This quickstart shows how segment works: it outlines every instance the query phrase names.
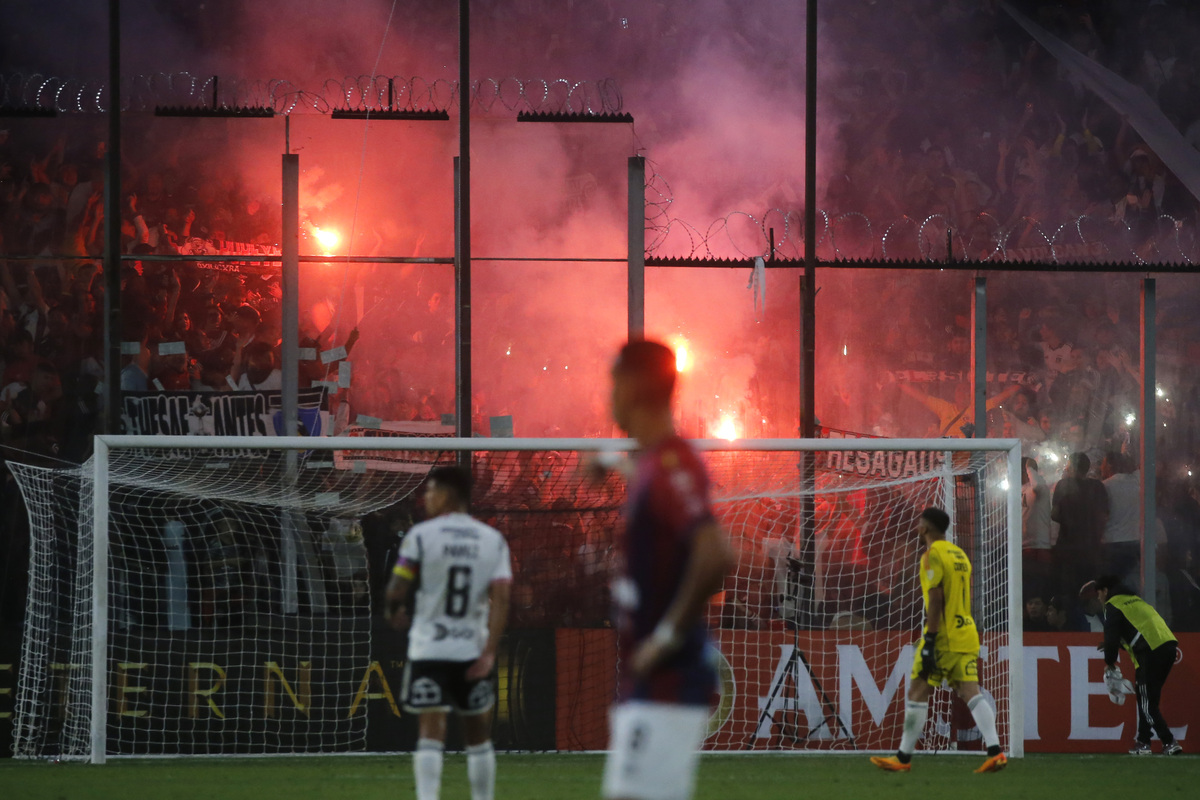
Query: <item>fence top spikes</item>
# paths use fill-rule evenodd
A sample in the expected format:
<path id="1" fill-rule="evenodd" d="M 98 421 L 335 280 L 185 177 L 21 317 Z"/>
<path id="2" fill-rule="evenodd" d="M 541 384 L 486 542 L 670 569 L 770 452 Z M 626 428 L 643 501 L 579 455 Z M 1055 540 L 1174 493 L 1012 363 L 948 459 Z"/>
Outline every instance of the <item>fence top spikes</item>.
<path id="1" fill-rule="evenodd" d="M 270 118 L 275 116 L 274 108 L 259 106 L 222 106 L 217 107 L 207 106 L 157 106 L 154 110 L 155 116 L 166 117 L 201 117 L 224 118 Z"/>

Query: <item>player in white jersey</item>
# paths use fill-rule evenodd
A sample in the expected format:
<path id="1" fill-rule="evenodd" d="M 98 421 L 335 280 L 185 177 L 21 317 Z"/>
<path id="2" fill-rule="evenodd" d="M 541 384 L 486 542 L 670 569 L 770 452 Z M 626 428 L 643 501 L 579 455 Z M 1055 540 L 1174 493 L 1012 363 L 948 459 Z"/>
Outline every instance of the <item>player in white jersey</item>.
<path id="1" fill-rule="evenodd" d="M 418 800 L 438 800 L 440 789 L 447 714 L 453 708 L 462 719 L 472 800 L 493 800 L 496 760 L 491 740 L 492 709 L 495 701 L 493 678 L 497 646 L 507 621 L 512 575 L 508 545 L 500 532 L 468 515 L 470 476 L 464 468 L 445 466 L 432 469 L 425 484 L 424 500 L 429 519 L 414 526 L 405 538 L 387 590 L 385 615 L 395 629 L 410 628 L 403 694 L 405 709 L 419 715 L 419 739 L 413 761 Z M 404 606 L 414 585 L 416 589 L 411 620 Z"/>

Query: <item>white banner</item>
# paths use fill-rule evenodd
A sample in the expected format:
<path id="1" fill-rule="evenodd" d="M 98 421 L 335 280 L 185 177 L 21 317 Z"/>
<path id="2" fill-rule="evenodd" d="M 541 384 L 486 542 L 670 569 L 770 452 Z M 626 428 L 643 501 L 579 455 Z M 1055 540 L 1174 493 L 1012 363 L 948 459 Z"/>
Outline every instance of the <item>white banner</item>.
<path id="1" fill-rule="evenodd" d="M 1190 145 L 1146 92 L 1064 42 L 1007 4 L 1002 2 L 1003 9 L 1042 46 L 1089 89 L 1129 120 L 1130 125 L 1195 198 L 1200 199 L 1200 153 Z"/>

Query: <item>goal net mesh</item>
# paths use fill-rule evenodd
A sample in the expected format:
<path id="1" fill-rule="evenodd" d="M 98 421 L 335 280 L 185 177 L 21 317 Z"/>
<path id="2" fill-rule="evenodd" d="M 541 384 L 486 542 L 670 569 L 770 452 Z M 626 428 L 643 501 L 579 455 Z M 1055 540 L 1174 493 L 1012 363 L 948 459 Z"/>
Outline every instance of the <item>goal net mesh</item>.
<path id="1" fill-rule="evenodd" d="M 431 466 L 460 458 L 447 440 L 397 441 L 395 450 L 356 450 L 354 440 L 324 440 L 312 450 L 115 448 L 107 452 L 107 502 L 94 503 L 93 464 L 70 470 L 11 465 L 28 505 L 32 530 L 30 591 L 16 702 L 13 751 L 20 757 L 93 757 L 93 693 L 106 696 L 105 749 L 108 755 L 262 754 L 407 749 L 415 743 L 415 721 L 400 708 L 405 639 L 381 621 L 383 590 L 402 535 L 422 515 L 417 490 Z M 713 507 L 738 553 L 738 566 L 707 610 L 722 681 L 705 747 L 715 750 L 894 749 L 899 740 L 905 687 L 922 620 L 915 517 L 927 504 L 945 507 L 953 518 L 952 537 L 973 559 L 973 607 L 982 636 L 981 685 L 996 710 L 1003 745 L 1009 747 L 1011 706 L 1005 660 L 1014 621 L 1010 619 L 1009 529 L 1005 451 L 855 451 L 755 450 L 752 442 L 706 445 Z M 607 746 L 607 714 L 619 672 L 608 594 L 626 489 L 619 469 L 599 483 L 584 479 L 582 442 L 540 441 L 538 449 L 507 449 L 492 440 L 472 443 L 473 512 L 508 537 L 515 575 L 508 634 L 499 659 L 496 742 L 504 750 L 596 750 Z M 939 688 L 919 748 L 941 750 L 979 747 L 970 713 Z M 92 684 L 96 508 L 104 514 L 108 533 L 105 686 Z"/>

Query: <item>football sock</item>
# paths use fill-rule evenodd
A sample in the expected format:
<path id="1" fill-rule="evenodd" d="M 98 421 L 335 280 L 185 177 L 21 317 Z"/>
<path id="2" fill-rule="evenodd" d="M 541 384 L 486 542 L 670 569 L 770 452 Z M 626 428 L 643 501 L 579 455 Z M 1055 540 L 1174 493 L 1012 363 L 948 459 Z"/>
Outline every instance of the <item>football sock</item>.
<path id="1" fill-rule="evenodd" d="M 418 742 L 413 758 L 417 800 L 439 800 L 441 779 L 443 769 L 444 747 L 443 743 L 436 740 L 422 738 Z"/>
<path id="2" fill-rule="evenodd" d="M 901 742 L 897 756 L 902 763 L 907 763 L 911 760 L 917 741 L 925 727 L 928 711 L 928 701 L 919 702 L 908 700 L 906 704 Z"/>
<path id="3" fill-rule="evenodd" d="M 996 729 L 995 715 L 991 707 L 986 701 L 982 694 L 978 694 L 966 703 L 982 736 L 989 757 L 1000 754 L 999 739 Z"/>
<path id="4" fill-rule="evenodd" d="M 468 775 L 472 800 L 493 800 L 496 769 L 496 759 L 494 747 L 490 741 L 482 744 L 466 747 Z"/>

